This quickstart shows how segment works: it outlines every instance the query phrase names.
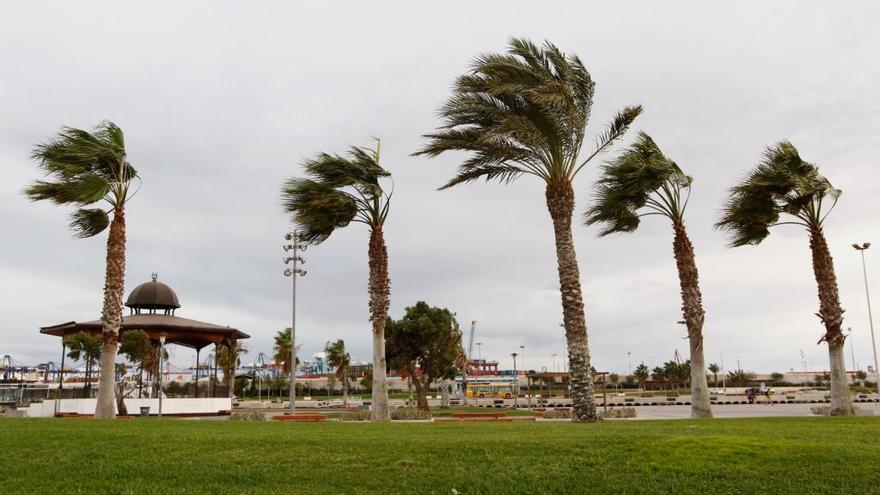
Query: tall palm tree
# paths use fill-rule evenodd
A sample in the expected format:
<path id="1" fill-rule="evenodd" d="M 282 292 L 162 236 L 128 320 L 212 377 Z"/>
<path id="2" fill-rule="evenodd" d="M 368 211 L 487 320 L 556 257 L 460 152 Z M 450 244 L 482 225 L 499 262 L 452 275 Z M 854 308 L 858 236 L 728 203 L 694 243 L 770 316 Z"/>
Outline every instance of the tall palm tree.
<path id="1" fill-rule="evenodd" d="M 391 194 L 382 189 L 381 180 L 391 174 L 380 166 L 380 146 L 378 141 L 375 150 L 352 146 L 346 157 L 324 153 L 304 163 L 306 178 L 294 178 L 286 181 L 282 189 L 284 211 L 291 213 L 300 230 L 301 240 L 311 244 L 319 244 L 326 240 L 336 229 L 346 227 L 352 222 L 365 224 L 370 230 L 368 253 L 369 275 L 368 285 L 370 318 L 372 323 L 373 353 L 372 421 L 389 421 L 385 347 L 385 325 L 389 304 L 389 284 L 387 250 L 384 238 L 383 227 L 389 211 Z"/>
<path id="2" fill-rule="evenodd" d="M 249 352 L 240 342 L 236 341 L 218 346 L 216 353 L 216 359 L 217 365 L 221 368 L 228 383 L 228 397 L 232 399 L 234 395 L 235 375 L 236 370 L 240 363 L 240 356 Z"/>
<path id="3" fill-rule="evenodd" d="M 667 158 L 648 134 L 640 132 L 635 142 L 617 157 L 604 166 L 596 187 L 594 200 L 586 214 L 586 223 L 590 225 L 598 223 L 604 225 L 599 235 L 604 236 L 612 233 L 633 232 L 639 227 L 642 217 L 654 215 L 664 216 L 671 221 L 674 236 L 673 251 L 678 271 L 682 303 L 683 321 L 687 329 L 690 351 L 690 361 L 692 406 L 691 417 L 712 417 L 708 386 L 706 377 L 702 330 L 705 318 L 693 246 L 687 234 L 684 217 L 693 178 L 686 175 L 675 162 Z"/>
<path id="4" fill-rule="evenodd" d="M 758 245 L 769 235 L 769 228 L 778 225 L 789 224 L 802 226 L 809 234 L 814 276 L 817 284 L 820 306 L 817 315 L 824 326 L 826 332 L 819 342 L 827 341 L 831 373 L 831 415 L 852 415 L 853 411 L 845 368 L 844 355 L 845 336 L 841 329 L 844 311 L 840 303 L 833 262 L 823 229 L 826 218 L 837 202 L 841 191 L 833 187 L 829 180 L 820 174 L 817 166 L 802 159 L 794 145 L 787 141 L 782 141 L 765 150 L 763 159 L 741 183 L 732 188 L 721 219 L 715 226 L 731 233 L 731 246 Z M 785 221 L 779 221 L 782 214 L 788 215 Z"/>
<path id="5" fill-rule="evenodd" d="M 508 54 L 483 54 L 474 60 L 471 70 L 457 79 L 450 100 L 439 110 L 446 123 L 435 132 L 425 136 L 430 142 L 416 154 L 432 157 L 454 150 L 471 152 L 471 156 L 462 163 L 456 176 L 440 189 L 444 189 L 483 178 L 508 183 L 524 175 L 532 175 L 544 181 L 546 204 L 553 223 L 565 330 L 569 357 L 574 421 L 594 421 L 598 419 L 595 407 L 587 332 L 579 272 L 571 229 L 571 220 L 575 203 L 573 180 L 580 170 L 595 157 L 610 148 L 641 112 L 641 106 L 627 107 L 615 117 L 598 139 L 594 151 L 582 159 L 581 150 L 593 101 L 595 83 L 578 56 L 564 54 L 549 41 L 540 47 L 525 39 L 511 39 Z"/>
<path id="6" fill-rule="evenodd" d="M 339 339 L 332 343 L 328 342 L 325 346 L 325 351 L 328 365 L 335 369 L 335 376 L 342 384 L 343 406 L 348 408 L 349 373 L 351 361 L 350 355 L 346 350 L 344 341 Z"/>
<path id="7" fill-rule="evenodd" d="M 95 418 L 115 418 L 114 367 L 122 317 L 122 302 L 126 259 L 125 252 L 126 229 L 125 224 L 125 205 L 132 196 L 131 184 L 138 174 L 127 160 L 123 131 L 112 122 L 102 122 L 91 132 L 66 126 L 53 138 L 36 146 L 31 156 L 47 175 L 47 180 L 38 180 L 25 189 L 25 193 L 32 201 L 49 200 L 60 205 L 72 205 L 77 208 L 71 216 L 70 227 L 78 237 L 85 238 L 95 236 L 109 227 L 107 246 L 102 316 L 103 333 L 100 377 Z M 99 202 L 107 203 L 102 207 L 89 208 Z"/>

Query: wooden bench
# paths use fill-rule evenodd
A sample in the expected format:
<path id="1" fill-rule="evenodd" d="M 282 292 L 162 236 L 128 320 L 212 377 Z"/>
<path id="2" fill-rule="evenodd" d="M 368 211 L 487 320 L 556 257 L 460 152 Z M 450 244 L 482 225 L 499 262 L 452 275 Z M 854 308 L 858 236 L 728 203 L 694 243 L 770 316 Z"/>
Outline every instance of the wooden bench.
<path id="1" fill-rule="evenodd" d="M 454 422 L 458 423 L 469 422 L 504 422 L 502 423 L 512 422 L 513 418 L 509 417 L 498 417 L 476 418 L 465 419 L 452 417 L 447 417 L 445 418 L 434 418 L 433 421 L 438 423 L 443 422 Z M 536 418 L 530 418 L 533 420 Z"/>
<path id="2" fill-rule="evenodd" d="M 326 415 L 321 414 L 309 413 L 304 414 L 298 414 L 294 415 L 286 414 L 273 416 L 271 420 L 280 421 L 310 422 L 321 422 L 326 421 L 327 418 Z"/>
<path id="3" fill-rule="evenodd" d="M 92 414 L 81 414 L 74 412 L 58 412 L 60 413 L 55 413 L 54 417 L 67 418 L 92 418 L 95 416 Z"/>
<path id="4" fill-rule="evenodd" d="M 504 418 L 508 415 L 503 412 L 480 412 L 476 413 L 454 413 L 452 416 L 455 418 L 463 420 L 486 419 L 495 419 Z"/>

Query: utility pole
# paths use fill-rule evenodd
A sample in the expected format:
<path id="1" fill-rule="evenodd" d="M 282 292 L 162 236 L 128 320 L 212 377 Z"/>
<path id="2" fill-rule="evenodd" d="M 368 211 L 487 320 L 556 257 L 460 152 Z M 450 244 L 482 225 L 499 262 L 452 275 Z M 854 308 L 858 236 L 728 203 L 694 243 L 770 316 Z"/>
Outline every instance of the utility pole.
<path id="1" fill-rule="evenodd" d="M 517 371 L 516 358 L 519 355 L 515 352 L 511 354 L 513 360 L 514 382 L 515 383 L 514 396 L 514 407 L 517 408 L 518 406 L 518 400 L 519 386 L 518 375 Z"/>
<path id="2" fill-rule="evenodd" d="M 862 254 L 861 255 L 866 298 L 868 310 L 869 324 L 871 334 L 872 348 L 874 360 L 874 364 L 875 378 L 878 394 L 880 394 L 880 367 L 878 367 L 878 356 L 876 344 L 869 290 L 869 286 L 867 276 L 865 256 L 865 251 L 869 248 L 871 244 L 867 242 L 860 245 L 856 244 L 851 245 Z"/>
<path id="3" fill-rule="evenodd" d="M 851 337 L 852 333 L 852 328 L 848 326 L 847 338 L 849 338 L 850 342 L 851 352 L 852 368 L 853 372 L 856 372 L 857 370 L 854 351 L 854 343 Z"/>
<path id="4" fill-rule="evenodd" d="M 296 343 L 295 339 L 296 317 L 296 284 L 297 276 L 305 276 L 307 272 L 298 266 L 305 264 L 305 260 L 298 253 L 304 252 L 307 246 L 302 242 L 301 237 L 297 231 L 285 233 L 284 239 L 290 242 L 282 247 L 286 251 L 293 251 L 292 256 L 285 256 L 283 259 L 283 264 L 288 265 L 292 263 L 291 268 L 286 268 L 283 273 L 292 279 L 291 333 L 290 368 L 290 410 L 289 414 L 294 415 L 296 411 L 295 407 L 296 393 Z"/>

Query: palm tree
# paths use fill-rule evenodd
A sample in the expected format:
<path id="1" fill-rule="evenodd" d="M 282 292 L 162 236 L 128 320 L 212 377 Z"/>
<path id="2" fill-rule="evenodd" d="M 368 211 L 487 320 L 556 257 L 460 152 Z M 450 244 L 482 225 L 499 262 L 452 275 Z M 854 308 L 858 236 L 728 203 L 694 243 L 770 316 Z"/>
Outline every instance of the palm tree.
<path id="1" fill-rule="evenodd" d="M 713 373 L 713 386 L 717 387 L 718 382 L 717 377 L 718 373 L 722 370 L 721 369 L 719 365 L 715 363 L 710 363 L 707 368 L 709 372 Z"/>
<path id="2" fill-rule="evenodd" d="M 325 346 L 325 350 L 327 363 L 330 367 L 335 369 L 335 376 L 342 384 L 343 406 L 348 408 L 349 372 L 351 361 L 350 355 L 346 350 L 344 341 L 340 339 L 332 343 L 328 342 Z"/>
<path id="3" fill-rule="evenodd" d="M 818 288 L 820 307 L 817 315 L 824 325 L 825 333 L 819 342 L 827 341 L 831 373 L 831 415 L 850 415 L 854 413 L 850 397 L 844 359 L 844 346 L 845 336 L 841 329 L 844 311 L 840 303 L 833 262 L 823 229 L 826 218 L 836 204 L 841 192 L 833 187 L 829 180 L 820 174 L 817 166 L 802 159 L 793 145 L 786 140 L 765 149 L 763 159 L 741 183 L 732 188 L 721 219 L 715 226 L 731 233 L 731 246 L 758 245 L 768 236 L 770 227 L 785 224 L 800 225 L 809 233 L 814 275 Z M 790 216 L 784 221 L 779 221 L 782 214 Z"/>
<path id="4" fill-rule="evenodd" d="M 31 156 L 49 178 L 36 181 L 25 189 L 25 193 L 32 201 L 49 200 L 60 205 L 72 205 L 77 208 L 71 216 L 70 227 L 78 237 L 85 238 L 95 236 L 109 227 L 106 255 L 105 284 L 103 296 L 101 373 L 95 413 L 95 418 L 115 418 L 115 405 L 114 368 L 121 321 L 125 268 L 125 205 L 131 197 L 130 187 L 138 172 L 127 162 L 123 130 L 111 122 L 102 122 L 92 132 L 68 127 L 63 128 L 56 137 L 36 146 Z M 102 208 L 88 208 L 102 201 L 107 204 Z"/>
<path id="5" fill-rule="evenodd" d="M 228 383 L 228 397 L 232 399 L 234 395 L 235 377 L 235 372 L 240 363 L 240 356 L 248 352 L 246 348 L 239 342 L 235 341 L 224 345 L 218 346 L 216 352 L 216 363 L 221 368 Z"/>
<path id="6" fill-rule="evenodd" d="M 276 332 L 274 339 L 274 353 L 273 358 L 276 363 L 283 363 L 283 374 L 288 377 L 290 372 L 291 340 L 291 328 L 287 327 L 286 329 Z M 296 361 L 297 366 L 301 363 L 297 356 Z M 297 345 L 297 350 L 301 349 L 301 345 Z"/>
<path id="7" fill-rule="evenodd" d="M 365 224 L 370 230 L 368 253 L 369 277 L 368 285 L 370 318 L 372 323 L 373 347 L 373 374 L 371 421 L 389 421 L 385 347 L 385 325 L 389 304 L 389 284 L 387 250 L 384 238 L 383 227 L 389 211 L 391 194 L 384 192 L 380 180 L 391 174 L 380 166 L 380 145 L 378 141 L 375 150 L 353 146 L 346 157 L 324 153 L 304 163 L 306 177 L 287 180 L 282 189 L 284 211 L 293 214 L 293 221 L 298 225 L 300 238 L 306 243 L 321 244 L 337 229 L 347 226 L 352 222 Z"/>
<path id="8" fill-rule="evenodd" d="M 612 161 L 603 167 L 602 174 L 596 185 L 595 198 L 586 215 L 586 223 L 590 225 L 598 223 L 604 224 L 599 236 L 622 232 L 633 232 L 639 227 L 642 217 L 654 215 L 664 216 L 671 221 L 674 236 L 673 253 L 677 266 L 682 302 L 683 322 L 687 329 L 690 350 L 692 407 L 691 416 L 695 418 L 712 416 L 704 363 L 703 340 L 702 330 L 705 316 L 693 246 L 685 228 L 684 216 L 690 194 L 692 179 L 683 172 L 675 162 L 667 158 L 648 134 L 640 132 L 635 142 Z"/>
<path id="9" fill-rule="evenodd" d="M 544 181 L 546 204 L 553 223 L 565 330 L 569 357 L 574 421 L 597 421 L 587 333 L 579 271 L 571 231 L 571 222 L 575 201 L 572 182 L 580 170 L 595 157 L 610 148 L 641 112 L 641 106 L 627 107 L 615 117 L 598 139 L 596 149 L 583 160 L 580 155 L 593 101 L 594 81 L 578 57 L 565 54 L 548 41 L 541 48 L 526 39 L 512 39 L 507 54 L 484 54 L 476 58 L 470 71 L 458 78 L 450 98 L 440 111 L 446 122 L 437 132 L 424 136 L 431 141 L 416 154 L 433 157 L 452 150 L 472 152 L 471 156 L 462 163 L 456 176 L 444 185 L 442 189 L 483 178 L 508 183 L 524 175 L 532 175 Z"/>

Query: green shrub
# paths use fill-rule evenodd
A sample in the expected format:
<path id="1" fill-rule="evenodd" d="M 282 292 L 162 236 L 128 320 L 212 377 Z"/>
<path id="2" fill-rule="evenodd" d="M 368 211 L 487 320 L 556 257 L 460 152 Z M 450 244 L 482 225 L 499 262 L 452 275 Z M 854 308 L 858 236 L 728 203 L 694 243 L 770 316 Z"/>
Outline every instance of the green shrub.
<path id="1" fill-rule="evenodd" d="M 266 418 L 264 413 L 260 411 L 247 411 L 245 412 L 235 412 L 230 415 L 230 420 L 237 421 L 265 421 Z"/>
<path id="2" fill-rule="evenodd" d="M 398 408 L 397 410 L 391 413 L 391 419 L 394 420 L 410 421 L 415 420 L 428 420 L 432 419 L 431 412 L 415 408 Z"/>
<path id="3" fill-rule="evenodd" d="M 571 419 L 572 417 L 570 409 L 552 409 L 544 411 L 543 418 L 546 419 Z"/>
<path id="4" fill-rule="evenodd" d="M 631 418 L 636 418 L 636 412 L 635 408 L 631 407 L 621 407 L 619 408 L 611 408 L 606 411 L 600 412 L 600 417 L 604 419 L 612 418 L 616 419 Z"/>
<path id="5" fill-rule="evenodd" d="M 368 421 L 370 418 L 370 413 L 367 411 L 352 411 L 344 414 L 340 417 L 341 421 Z"/>

